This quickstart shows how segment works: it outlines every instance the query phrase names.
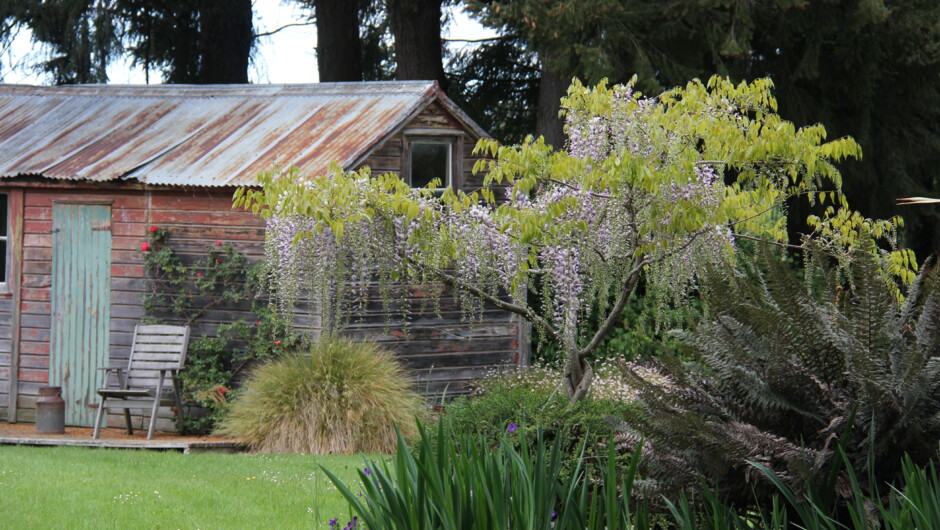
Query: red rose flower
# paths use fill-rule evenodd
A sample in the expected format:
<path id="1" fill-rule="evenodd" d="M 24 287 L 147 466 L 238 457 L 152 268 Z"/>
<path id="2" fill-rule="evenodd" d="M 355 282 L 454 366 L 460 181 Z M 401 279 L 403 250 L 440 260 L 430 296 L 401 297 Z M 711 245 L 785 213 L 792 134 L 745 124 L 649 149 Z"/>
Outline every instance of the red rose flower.
<path id="1" fill-rule="evenodd" d="M 196 275 L 196 277 L 201 277 L 202 275 L 202 274 L 197 272 Z"/>
<path id="2" fill-rule="evenodd" d="M 149 230 L 149 232 L 153 233 L 157 231 L 157 227 L 155 226 L 151 226 Z"/>
<path id="3" fill-rule="evenodd" d="M 255 325 L 260 325 L 260 321 L 255 321 Z"/>
<path id="4" fill-rule="evenodd" d="M 275 346 L 276 345 L 280 345 L 281 344 L 281 340 L 278 340 L 274 341 Z"/>
<path id="5" fill-rule="evenodd" d="M 150 246 L 149 242 L 143 242 L 141 245 L 140 249 L 142 252 L 146 252 L 149 251 L 150 247 Z"/>
<path id="6" fill-rule="evenodd" d="M 222 262 L 221 258 L 217 258 L 216 261 L 217 263 L 221 263 Z"/>
<path id="7" fill-rule="evenodd" d="M 216 243 L 216 245 L 220 246 L 223 245 L 223 244 L 221 240 L 217 240 Z"/>

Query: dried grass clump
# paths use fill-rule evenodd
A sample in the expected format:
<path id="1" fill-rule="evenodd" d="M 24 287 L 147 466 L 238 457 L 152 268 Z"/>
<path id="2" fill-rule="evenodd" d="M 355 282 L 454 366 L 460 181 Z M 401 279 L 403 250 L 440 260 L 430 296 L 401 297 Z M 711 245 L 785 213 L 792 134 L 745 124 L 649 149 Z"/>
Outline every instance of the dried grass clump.
<path id="1" fill-rule="evenodd" d="M 406 437 L 416 434 L 415 418 L 426 413 L 423 398 L 412 389 L 405 371 L 389 352 L 372 343 L 340 339 L 329 339 L 315 343 L 308 354 L 297 353 L 266 363 L 253 371 L 240 395 L 236 399 L 216 430 L 220 434 L 241 439 L 254 450 L 263 452 L 333 454 L 347 454 L 359 452 L 393 453 L 396 445 L 395 424 Z"/>

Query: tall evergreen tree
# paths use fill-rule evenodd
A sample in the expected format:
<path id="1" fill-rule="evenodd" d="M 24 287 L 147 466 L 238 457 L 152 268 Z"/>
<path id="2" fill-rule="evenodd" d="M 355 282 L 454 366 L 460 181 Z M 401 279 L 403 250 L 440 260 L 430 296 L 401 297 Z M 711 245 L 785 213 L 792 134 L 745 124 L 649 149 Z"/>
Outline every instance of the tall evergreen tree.
<path id="1" fill-rule="evenodd" d="M 533 133 L 537 107 L 531 104 L 538 96 L 541 75 L 536 55 L 527 48 L 522 40 L 510 36 L 493 39 L 473 47 L 467 47 L 454 53 L 449 59 L 446 72 L 451 80 L 448 95 L 494 137 L 507 144 L 519 143 L 528 135 Z"/>
<path id="2" fill-rule="evenodd" d="M 360 2 L 352 0 L 302 0 L 304 5 L 313 9 L 317 32 L 317 65 L 320 82 L 363 81 L 363 55 L 360 37 Z"/>
<path id="3" fill-rule="evenodd" d="M 246 83 L 250 54 L 254 41 L 251 0 L 168 0 L 161 2 L 146 0 L 113 0 L 118 19 L 126 22 L 126 39 L 130 45 L 130 51 L 135 63 L 144 67 L 148 72 L 155 68 L 162 71 L 167 82 L 203 84 Z"/>
<path id="4" fill-rule="evenodd" d="M 447 91 L 448 81 L 444 74 L 442 55 L 443 50 L 441 37 L 442 7 L 444 0 L 386 0 L 388 14 L 394 36 L 397 67 L 396 77 L 400 80 L 437 80 L 443 89 Z"/>
<path id="5" fill-rule="evenodd" d="M 717 73 L 739 81 L 769 76 L 777 86 L 778 98 L 787 118 L 802 126 L 816 120 L 826 125 L 831 137 L 851 135 L 859 141 L 865 153 L 864 159 L 845 164 L 845 191 L 852 203 L 868 216 L 885 218 L 900 212 L 909 220 L 905 242 L 923 256 L 940 248 L 940 212 L 925 205 L 901 212 L 893 205 L 895 197 L 940 193 L 940 182 L 933 171 L 940 161 L 940 3 L 932 0 L 782 0 L 756 3 L 715 0 L 583 0 L 577 3 L 560 0 L 468 0 L 468 7 L 489 27 L 522 40 L 538 54 L 544 73 L 539 99 L 529 100 L 542 117 L 557 113 L 558 96 L 552 93 L 551 72 L 567 79 L 574 75 L 593 83 L 604 76 L 620 83 L 636 73 L 639 88 L 654 95 L 664 88 Z M 543 124 L 537 132 L 552 134 Z"/>
<path id="6" fill-rule="evenodd" d="M 50 74 L 55 84 L 78 83 L 102 83 L 107 81 L 106 68 L 110 61 L 121 53 L 120 30 L 115 21 L 110 6 L 91 0 L 63 0 L 43 2 L 32 0 L 15 0 L 0 4 L 0 44 L 9 44 L 19 29 L 26 28 L 31 29 L 34 41 L 48 46 L 48 57 L 36 68 Z"/>
<path id="7" fill-rule="evenodd" d="M 174 83 L 245 83 L 253 40 L 251 0 L 167 0 L 159 2 L 147 0 L 15 0 L 0 8 L 0 32 L 0 42 L 9 42 L 16 28 L 28 28 L 32 33 L 33 41 L 48 48 L 50 56 L 39 65 L 39 69 L 49 74 L 55 84 L 107 82 L 107 65 L 126 52 L 149 73 L 152 68 L 162 71 L 167 81 Z"/>

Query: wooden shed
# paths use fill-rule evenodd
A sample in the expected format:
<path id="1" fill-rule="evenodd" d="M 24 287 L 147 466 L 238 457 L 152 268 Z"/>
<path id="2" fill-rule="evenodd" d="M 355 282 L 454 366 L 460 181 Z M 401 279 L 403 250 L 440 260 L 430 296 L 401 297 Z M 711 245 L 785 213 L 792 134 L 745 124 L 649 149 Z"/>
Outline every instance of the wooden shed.
<path id="1" fill-rule="evenodd" d="M 0 421 L 32 422 L 39 386 L 63 386 L 68 425 L 90 426 L 103 366 L 126 363 L 133 327 L 145 314 L 140 300 L 147 281 L 139 247 L 153 224 L 172 231 L 171 245 L 179 254 L 196 254 L 216 239 L 235 244 L 249 256 L 258 257 L 263 253 L 264 222 L 251 214 L 230 208 L 233 190 L 252 185 L 257 174 L 275 164 L 296 165 L 309 174 L 323 174 L 334 160 L 347 170 L 367 165 L 377 172 L 396 172 L 417 186 L 439 176 L 452 186 L 473 190 L 481 185 L 481 176 L 473 174 L 472 146 L 484 133 L 431 82 L 378 82 L 299 85 L 151 86 L 94 85 L 51 87 L 0 85 L 0 361 Z M 356 332 L 392 346 L 430 392 L 458 393 L 490 366 L 524 361 L 528 351 L 518 319 L 494 309 L 472 327 L 445 307 L 442 318 L 419 314 L 410 319 L 410 340 L 378 318 L 359 323 Z M 193 329 L 194 335 L 212 333 L 214 324 L 248 315 L 236 308 L 211 314 L 205 329 Z"/>

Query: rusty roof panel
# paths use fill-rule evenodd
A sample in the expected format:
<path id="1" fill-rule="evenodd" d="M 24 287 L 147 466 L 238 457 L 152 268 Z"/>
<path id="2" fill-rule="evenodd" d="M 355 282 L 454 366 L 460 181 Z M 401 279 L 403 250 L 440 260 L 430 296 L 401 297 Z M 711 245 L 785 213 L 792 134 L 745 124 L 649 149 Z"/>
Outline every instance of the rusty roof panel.
<path id="1" fill-rule="evenodd" d="M 447 100 L 433 82 L 326 83 L 309 85 L 216 85 L 212 86 L 160 85 L 143 86 L 89 85 L 50 87 L 0 85 L 0 177 L 34 174 L 51 178 L 104 181 L 122 178 L 163 185 L 223 186 L 252 184 L 256 175 L 276 163 L 296 164 L 309 173 L 322 174 L 333 160 L 347 168 L 401 126 L 410 116 L 434 100 Z M 459 116 L 467 129 L 478 136 L 484 133 L 472 121 Z"/>

